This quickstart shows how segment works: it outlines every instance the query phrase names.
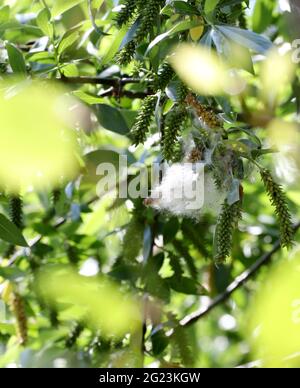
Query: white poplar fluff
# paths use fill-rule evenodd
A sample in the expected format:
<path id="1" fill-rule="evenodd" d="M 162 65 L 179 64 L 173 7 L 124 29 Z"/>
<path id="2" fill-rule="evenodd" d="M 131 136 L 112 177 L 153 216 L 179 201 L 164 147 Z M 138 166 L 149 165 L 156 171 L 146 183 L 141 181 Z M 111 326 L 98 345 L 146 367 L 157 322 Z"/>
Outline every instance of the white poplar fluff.
<path id="1" fill-rule="evenodd" d="M 154 208 L 160 211 L 166 211 L 178 216 L 190 217 L 197 219 L 202 214 L 207 213 L 218 214 L 226 197 L 226 193 L 217 189 L 213 176 L 211 172 L 204 172 L 204 166 L 208 164 L 205 159 L 202 163 L 202 168 L 197 169 L 197 163 L 188 163 L 186 156 L 181 163 L 177 163 L 167 167 L 164 172 L 162 180 L 160 184 L 155 186 L 151 193 L 149 204 Z M 205 158 L 210 159 L 211 152 L 208 150 Z"/>

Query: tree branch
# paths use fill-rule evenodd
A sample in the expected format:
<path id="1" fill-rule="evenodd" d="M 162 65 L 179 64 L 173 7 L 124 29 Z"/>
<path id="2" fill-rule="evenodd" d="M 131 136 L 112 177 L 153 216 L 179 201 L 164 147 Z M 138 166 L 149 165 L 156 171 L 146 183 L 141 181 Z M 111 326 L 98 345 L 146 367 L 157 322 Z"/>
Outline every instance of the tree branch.
<path id="1" fill-rule="evenodd" d="M 246 270 L 240 275 L 228 286 L 224 292 L 213 299 L 209 306 L 205 308 L 194 312 L 181 319 L 180 324 L 183 327 L 187 327 L 191 325 L 199 320 L 205 316 L 216 307 L 225 301 L 238 289 L 246 282 L 256 274 L 261 267 L 268 263 L 274 254 L 281 249 L 280 241 L 278 240 L 274 245 L 271 251 L 265 254 L 254 263 L 251 267 Z M 300 227 L 300 221 L 294 225 L 295 234 Z"/>
<path id="2" fill-rule="evenodd" d="M 129 77 L 119 78 L 109 77 L 111 78 L 92 77 L 84 76 L 72 77 L 68 77 L 62 76 L 56 79 L 67 84 L 91 84 L 108 86 L 112 86 L 117 88 L 128 84 L 151 83 L 154 81 L 150 79 L 144 79 Z"/>

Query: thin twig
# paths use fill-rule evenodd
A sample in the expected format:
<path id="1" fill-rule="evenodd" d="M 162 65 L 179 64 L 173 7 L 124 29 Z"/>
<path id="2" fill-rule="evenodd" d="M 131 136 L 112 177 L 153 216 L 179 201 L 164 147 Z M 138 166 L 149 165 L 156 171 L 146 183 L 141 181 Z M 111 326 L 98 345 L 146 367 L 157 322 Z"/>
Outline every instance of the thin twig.
<path id="1" fill-rule="evenodd" d="M 233 281 L 226 289 L 223 293 L 219 295 L 210 303 L 208 307 L 199 310 L 192 313 L 181 319 L 180 324 L 183 327 L 187 327 L 191 325 L 207 315 L 211 311 L 225 301 L 238 289 L 246 282 L 256 274 L 261 267 L 268 263 L 274 254 L 281 249 L 280 241 L 278 240 L 274 245 L 271 251 L 265 254 L 254 263 L 251 267 L 246 270 Z M 294 225 L 295 234 L 300 227 L 300 221 Z"/>

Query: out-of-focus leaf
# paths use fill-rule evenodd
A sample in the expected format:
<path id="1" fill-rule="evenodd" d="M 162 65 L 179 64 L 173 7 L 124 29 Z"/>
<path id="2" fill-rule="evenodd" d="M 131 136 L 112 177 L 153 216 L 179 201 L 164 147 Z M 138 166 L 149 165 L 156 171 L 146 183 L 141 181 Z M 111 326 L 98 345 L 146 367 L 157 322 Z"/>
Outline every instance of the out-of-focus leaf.
<path id="1" fill-rule="evenodd" d="M 73 177 L 78 167 L 76 155 L 77 149 L 75 134 L 71 128 L 74 122 L 74 116 L 69 112 L 70 104 L 75 102 L 64 96 L 64 89 L 50 85 L 42 85 L 38 83 L 21 83 L 14 85 L 3 81 L 0 96 L 0 135 L 1 139 L 0 148 L 0 176 L 1 186 L 10 191 L 18 192 L 22 187 L 32 185 L 40 188 L 61 182 L 62 177 Z"/>
<path id="2" fill-rule="evenodd" d="M 267 27 L 270 26 L 272 19 L 272 13 L 275 5 L 275 1 L 265 0 L 257 0 L 255 3 L 254 12 L 252 18 L 252 22 L 253 30 L 258 33 L 261 33 L 266 30 Z"/>
<path id="3" fill-rule="evenodd" d="M 277 50 L 273 50 L 268 53 L 267 57 L 262 64 L 261 74 L 262 88 L 261 93 L 265 101 L 272 107 L 276 106 L 285 95 L 284 92 L 288 86 L 294 78 L 296 74 L 296 64 L 292 62 L 292 60 L 289 54 L 285 55 L 281 55 Z"/>
<path id="4" fill-rule="evenodd" d="M 37 278 L 37 287 L 43 297 L 47 300 L 57 304 L 64 303 L 71 307 L 69 314 L 72 314 L 72 308 L 74 307 L 73 311 L 80 314 L 91 326 L 98 330 L 100 328 L 103 335 L 114 335 L 118 336 L 133 331 L 140 321 L 139 307 L 130 296 L 121 293 L 113 283 L 109 282 L 107 278 L 101 277 L 98 278 L 81 276 L 68 266 L 60 267 L 49 267 L 40 272 Z"/>
<path id="5" fill-rule="evenodd" d="M 72 8 L 78 4 L 83 2 L 85 0 L 55 0 L 54 3 L 52 11 L 52 17 L 55 18 L 60 15 Z"/>
<path id="6" fill-rule="evenodd" d="M 205 13 L 209 14 L 210 13 L 215 9 L 220 0 L 206 0 L 205 3 L 205 8 L 204 6 Z"/>
<path id="7" fill-rule="evenodd" d="M 29 246 L 28 245 L 25 239 L 19 229 L 8 219 L 2 214 L 0 214 L 0 239 L 1 239 L 12 244 L 21 246 L 25 247 Z"/>
<path id="8" fill-rule="evenodd" d="M 14 73 L 26 75 L 26 64 L 22 52 L 14 45 L 12 43 L 6 42 L 5 47 L 7 51 L 9 60 L 9 62 Z"/>
<path id="9" fill-rule="evenodd" d="M 9 19 L 10 13 L 10 7 L 7 5 L 0 7 L 0 24 L 6 23 Z"/>
<path id="10" fill-rule="evenodd" d="M 225 65 L 214 53 L 202 46 L 196 47 L 186 44 L 179 45 L 174 54 L 170 57 L 169 61 L 181 79 L 190 87 L 194 90 L 202 94 L 222 94 L 227 84 L 228 78 L 228 73 Z"/>
<path id="11" fill-rule="evenodd" d="M 299 268 L 300 258 L 297 254 L 291 261 L 284 260 L 274 268 L 267 278 L 263 286 L 255 296 L 249 314 L 248 332 L 252 342 L 255 356 L 263 360 L 263 367 L 282 367 L 287 366 L 294 367 L 299 364 L 297 358 L 292 356 L 298 354 L 300 343 L 299 327 L 300 323 L 300 298 L 299 285 L 300 275 Z M 253 338 L 253 332 L 257 333 Z"/>

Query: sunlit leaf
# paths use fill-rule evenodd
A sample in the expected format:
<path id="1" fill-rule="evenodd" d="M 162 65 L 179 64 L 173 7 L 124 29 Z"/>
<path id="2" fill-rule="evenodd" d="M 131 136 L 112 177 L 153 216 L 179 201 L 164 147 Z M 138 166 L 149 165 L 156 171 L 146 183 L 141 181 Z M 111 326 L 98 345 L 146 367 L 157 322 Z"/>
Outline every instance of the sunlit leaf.
<path id="1" fill-rule="evenodd" d="M 19 191 L 21 187 L 32 185 L 36 187 L 50 187 L 61 181 L 63 177 L 68 178 L 72 177 L 76 171 L 77 165 L 75 153 L 76 149 L 75 134 L 70 129 L 72 115 L 69 110 L 71 101 L 65 98 L 62 89 L 49 85 L 40 85 L 36 83 L 25 83 L 14 86 L 2 82 L 0 96 L 0 177 L 1 185 L 11 191 Z"/>
<path id="2" fill-rule="evenodd" d="M 60 15 L 78 4 L 83 2 L 85 0 L 55 0 L 54 3 L 53 7 L 52 12 L 53 17 L 56 17 Z"/>
<path id="3" fill-rule="evenodd" d="M 299 289 L 300 273 L 300 258 L 299 255 L 290 261 L 285 260 L 275 267 L 262 288 L 255 297 L 250 312 L 250 321 L 249 328 L 253 343 L 254 356 L 263 360 L 263 365 L 269 367 L 296 366 L 298 361 L 296 357 L 294 360 L 292 356 L 298 353 L 300 345 L 300 293 Z"/>
<path id="4" fill-rule="evenodd" d="M 78 274 L 72 269 L 68 267 L 64 267 L 50 268 L 44 270 L 39 274 L 37 285 L 43 297 L 55 303 L 61 303 L 73 307 L 80 308 L 82 318 L 86 320 L 90 325 L 96 329 L 101 329 L 101 332 L 106 335 L 123 335 L 135 329 L 139 322 L 140 317 L 138 304 L 128 295 L 122 293 L 117 289 L 115 285 L 103 277 L 85 277 Z"/>
<path id="5" fill-rule="evenodd" d="M 295 76 L 296 72 L 296 64 L 292 62 L 292 60 L 289 54 L 285 55 L 280 55 L 277 50 L 272 50 L 268 55 L 266 59 L 263 63 L 261 72 L 262 86 L 262 94 L 266 102 L 267 102 L 272 106 L 277 103 L 287 86 L 292 81 Z"/>
<path id="6" fill-rule="evenodd" d="M 169 59 L 171 64 L 181 79 L 190 87 L 194 90 L 202 94 L 219 94 L 223 92 L 228 77 L 225 65 L 221 61 L 214 53 L 203 47 L 196 47 L 186 44 L 182 44 L 177 47 L 174 54 Z"/>

